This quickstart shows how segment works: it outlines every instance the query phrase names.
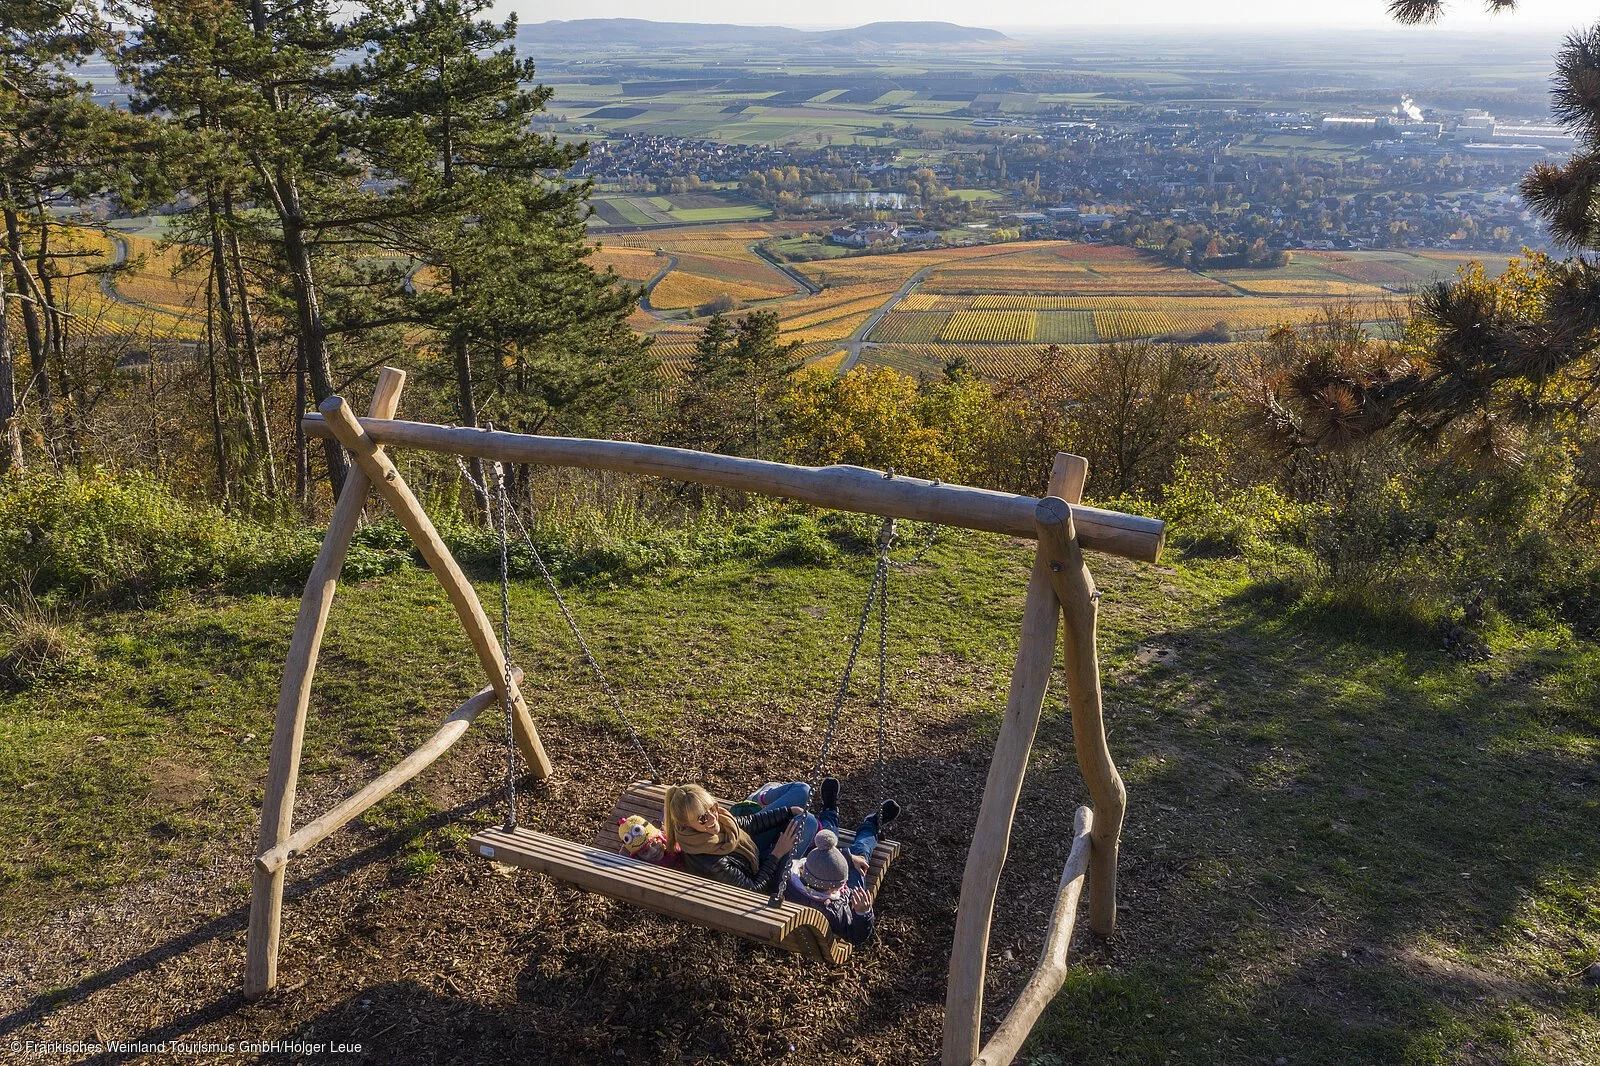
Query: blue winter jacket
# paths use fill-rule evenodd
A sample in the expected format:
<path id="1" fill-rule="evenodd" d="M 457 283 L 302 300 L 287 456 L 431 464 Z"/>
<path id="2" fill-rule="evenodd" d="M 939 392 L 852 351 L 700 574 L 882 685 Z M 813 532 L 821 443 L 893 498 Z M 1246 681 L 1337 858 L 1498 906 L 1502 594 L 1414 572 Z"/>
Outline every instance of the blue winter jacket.
<path id="1" fill-rule="evenodd" d="M 808 889 L 799 878 L 798 865 L 801 860 L 797 860 L 785 882 L 784 897 L 787 901 L 809 906 L 824 912 L 833 933 L 851 945 L 859 947 L 871 938 L 875 929 L 875 913 L 871 910 L 864 914 L 855 913 L 848 900 L 848 890 L 832 896 L 822 896 Z"/>

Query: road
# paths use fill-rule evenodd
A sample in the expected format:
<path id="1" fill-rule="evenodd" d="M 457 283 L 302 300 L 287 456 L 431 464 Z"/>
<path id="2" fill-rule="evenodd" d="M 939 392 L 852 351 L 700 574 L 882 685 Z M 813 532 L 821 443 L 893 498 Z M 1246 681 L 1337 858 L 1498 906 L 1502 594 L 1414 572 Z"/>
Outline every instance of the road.
<path id="1" fill-rule="evenodd" d="M 171 308 L 152 304 L 126 296 L 115 286 L 116 273 L 107 272 L 99 275 L 97 280 L 100 291 L 108 300 L 134 308 L 146 313 L 186 322 L 199 321 L 197 314 L 184 314 Z M 127 263 L 130 257 L 130 247 L 125 238 L 110 230 L 104 233 L 113 244 L 113 252 L 109 265 L 115 267 Z"/>
<path id="2" fill-rule="evenodd" d="M 935 263 L 921 269 L 906 280 L 889 301 L 879 307 L 842 345 L 848 353 L 838 368 L 838 373 L 842 375 L 847 373 L 859 363 L 863 347 L 872 344 L 866 340 L 883 316 L 900 303 L 923 278 L 928 273 L 940 264 Z"/>
<path id="3" fill-rule="evenodd" d="M 808 295 L 816 295 L 821 293 L 822 288 L 807 276 L 775 257 L 765 248 L 760 241 L 749 245 L 751 251 L 758 256 L 801 286 Z"/>
<path id="4" fill-rule="evenodd" d="M 669 253 L 657 252 L 667 258 L 667 264 L 645 283 L 639 306 L 641 310 L 661 320 L 665 320 L 664 316 L 655 311 L 650 301 L 650 296 L 654 288 L 669 272 L 677 267 L 679 262 L 678 257 Z"/>

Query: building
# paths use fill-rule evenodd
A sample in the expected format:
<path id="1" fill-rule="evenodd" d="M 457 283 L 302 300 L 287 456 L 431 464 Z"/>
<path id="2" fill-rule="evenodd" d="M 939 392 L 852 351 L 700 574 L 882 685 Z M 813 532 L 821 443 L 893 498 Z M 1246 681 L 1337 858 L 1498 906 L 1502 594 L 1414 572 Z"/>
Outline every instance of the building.
<path id="1" fill-rule="evenodd" d="M 864 248 L 900 239 L 900 230 L 891 222 L 869 221 L 834 229 L 830 235 L 830 241 L 847 247 Z"/>

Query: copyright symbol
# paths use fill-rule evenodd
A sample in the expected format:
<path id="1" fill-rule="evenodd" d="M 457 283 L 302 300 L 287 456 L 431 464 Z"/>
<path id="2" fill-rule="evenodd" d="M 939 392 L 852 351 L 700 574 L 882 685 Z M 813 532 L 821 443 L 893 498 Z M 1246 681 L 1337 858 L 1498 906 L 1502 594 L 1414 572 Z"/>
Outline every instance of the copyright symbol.
<path id="1" fill-rule="evenodd" d="M 23 1044 L 19 1041 L 13 1041 L 10 1045 L 10 1050 L 13 1052 L 21 1052 L 23 1049 Z"/>

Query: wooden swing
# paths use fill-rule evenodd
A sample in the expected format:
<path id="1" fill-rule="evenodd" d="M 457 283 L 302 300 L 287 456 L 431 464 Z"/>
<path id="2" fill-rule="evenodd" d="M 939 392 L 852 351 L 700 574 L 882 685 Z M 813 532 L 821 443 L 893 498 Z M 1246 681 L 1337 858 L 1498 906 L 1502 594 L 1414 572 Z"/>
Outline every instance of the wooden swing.
<path id="1" fill-rule="evenodd" d="M 468 845 L 481 857 L 538 872 L 596 894 L 642 906 L 681 920 L 794 952 L 836 966 L 849 959 L 853 947 L 834 935 L 825 917 L 815 909 L 781 899 L 781 879 L 767 895 L 635 859 L 623 854 L 617 823 L 635 814 L 650 822 L 663 822 L 665 789 L 634 724 L 600 666 L 520 516 L 509 503 L 499 463 L 492 464 L 492 487 L 477 482 L 464 462 L 460 472 L 495 514 L 500 535 L 501 651 L 505 662 L 511 662 L 509 627 L 509 517 L 517 523 L 523 545 L 533 559 L 571 633 L 652 779 L 630 785 L 588 846 L 516 825 L 514 722 L 509 701 L 503 703 L 507 718 L 506 823 L 473 836 Z M 881 789 L 884 772 L 884 740 L 888 699 L 886 677 L 888 582 L 896 521 L 885 518 L 877 540 L 877 564 L 840 681 L 810 782 L 821 781 L 873 608 L 879 609 L 877 769 Z M 881 837 L 871 855 L 864 888 L 876 895 L 890 862 L 900 849 L 900 844 Z M 837 833 L 845 849 L 854 842 L 855 833 L 842 829 Z"/>
<path id="2" fill-rule="evenodd" d="M 498 705 L 506 710 L 517 751 L 536 779 L 553 771 L 520 689 L 521 673 L 508 664 L 481 603 L 383 447 L 403 446 L 503 462 L 632 472 L 780 496 L 824 507 L 996 532 L 1037 542 L 1005 714 L 993 753 L 964 874 L 949 967 L 942 1066 L 1002 1066 L 1013 1059 L 1034 1023 L 1062 984 L 1080 895 L 1087 886 L 1089 927 L 1106 937 L 1115 927 L 1117 853 L 1127 798 L 1106 743 L 1095 639 L 1099 597 L 1081 552 L 1092 549 L 1147 563 L 1159 558 L 1165 534 L 1161 521 L 1079 505 L 1087 468 L 1081 457 L 1057 454 L 1045 499 L 901 477 L 849 465 L 815 468 L 617 441 L 544 437 L 394 420 L 405 372 L 383 368 L 365 419 L 358 419 L 340 396 L 331 397 L 302 421 L 307 436 L 338 439 L 354 459 L 300 603 L 280 690 L 252 882 L 244 993 L 252 1000 L 275 988 L 286 865 L 420 773 L 455 743 L 482 711 Z M 460 705 L 420 747 L 370 784 L 296 832 L 292 820 L 306 711 L 321 637 L 351 537 L 373 487 L 393 511 L 449 597 L 491 683 Z M 1077 808 L 1073 843 L 1064 866 L 1039 965 L 997 1030 L 980 1048 L 983 987 L 992 914 L 1023 776 L 1053 667 L 1060 634 L 1077 756 L 1094 808 Z M 621 888 L 631 862 L 605 848 L 489 831 L 476 837 L 502 861 L 561 871 L 569 880 L 591 877 L 646 906 L 676 915 L 694 907 L 732 932 L 836 963 L 836 952 L 819 937 L 810 909 L 761 906 L 747 912 L 714 881 L 675 885 L 655 872 L 637 888 Z M 642 783 L 625 792 L 617 808 L 660 811 L 655 794 Z M 892 845 L 872 857 L 877 877 L 894 857 Z"/>
<path id="3" fill-rule="evenodd" d="M 627 902 L 704 927 L 727 932 L 764 945 L 788 950 L 829 965 L 840 965 L 850 957 L 851 945 L 833 936 L 825 916 L 816 909 L 786 901 L 773 904 L 768 895 L 713 881 L 684 871 L 647 864 L 620 854 L 620 841 L 615 829 L 618 820 L 636 814 L 657 822 L 661 817 L 665 785 L 637 781 L 623 793 L 610 817 L 598 830 L 592 845 L 586 846 L 525 828 L 484 830 L 471 838 L 471 847 L 484 858 L 540 872 L 596 894 Z M 866 889 L 875 893 L 901 845 L 881 840 L 872 855 L 866 879 Z M 841 847 L 848 847 L 855 837 L 851 831 L 840 830 Z"/>

